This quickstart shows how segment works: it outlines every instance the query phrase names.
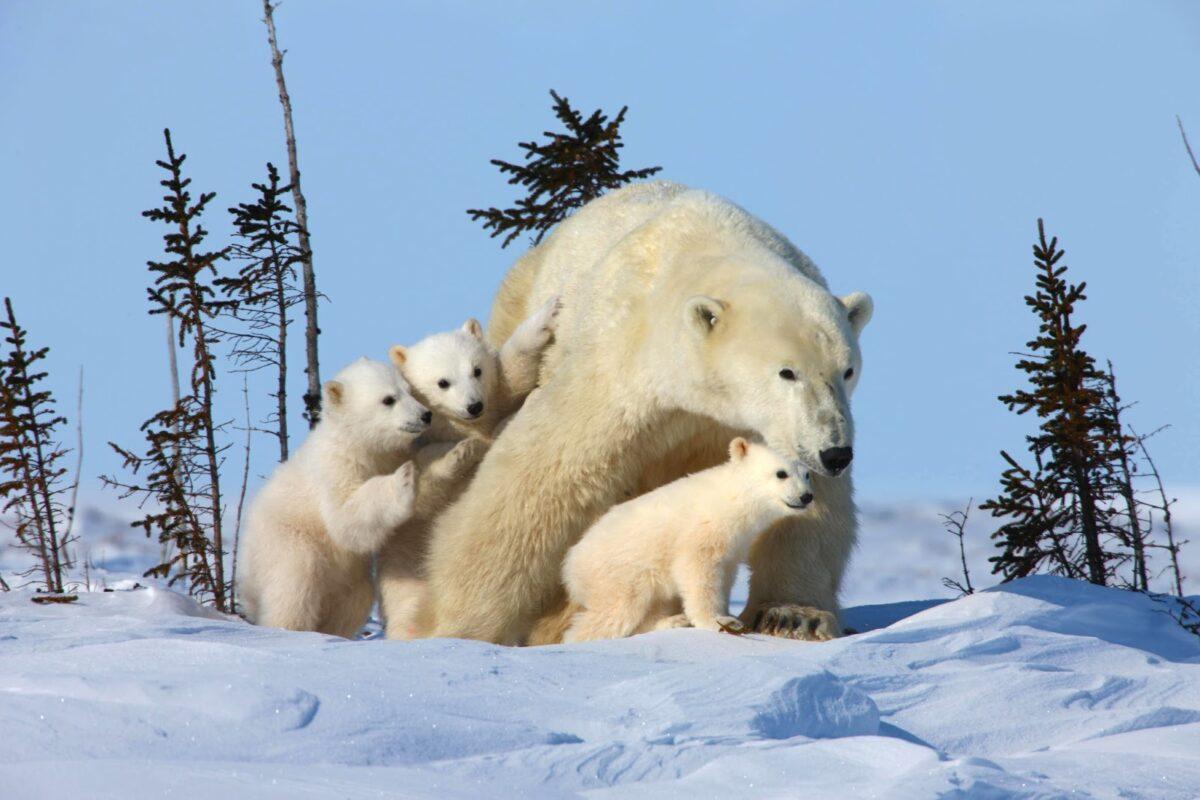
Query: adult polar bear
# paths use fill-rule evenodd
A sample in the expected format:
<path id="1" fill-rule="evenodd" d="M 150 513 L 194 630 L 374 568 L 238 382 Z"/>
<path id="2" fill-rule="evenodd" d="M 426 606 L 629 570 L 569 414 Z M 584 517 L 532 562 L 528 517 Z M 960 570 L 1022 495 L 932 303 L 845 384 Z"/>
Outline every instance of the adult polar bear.
<path id="1" fill-rule="evenodd" d="M 858 336 L 873 310 L 867 294 L 834 297 L 814 264 L 776 231 L 719 196 L 658 181 L 617 190 L 585 206 L 515 264 L 497 294 L 486 336 L 501 344 L 531 311 L 556 294 L 563 301 L 555 340 L 544 357 L 539 386 L 493 444 L 467 491 L 436 523 L 427 563 L 430 589 L 422 615 L 426 634 L 511 644 L 556 641 L 568 623 L 559 575 L 566 552 L 594 520 L 616 503 L 723 459 L 730 439 L 741 433 L 758 433 L 770 446 L 807 464 L 813 473 L 815 503 L 804 517 L 785 521 L 764 534 L 750 555 L 751 588 L 743 619 L 761 632 L 820 640 L 838 635 L 837 593 L 858 526 L 849 475 L 837 476 L 850 462 L 853 432 L 848 399 L 861 370 Z"/>

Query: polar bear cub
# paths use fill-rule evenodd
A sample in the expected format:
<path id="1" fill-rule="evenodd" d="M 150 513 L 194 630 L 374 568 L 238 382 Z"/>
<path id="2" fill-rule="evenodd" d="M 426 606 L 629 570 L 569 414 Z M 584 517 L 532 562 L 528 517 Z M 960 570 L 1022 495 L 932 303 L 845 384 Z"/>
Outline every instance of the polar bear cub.
<path id="1" fill-rule="evenodd" d="M 790 463 L 767 447 L 737 437 L 729 445 L 729 461 L 682 478 L 611 509 L 594 524 L 568 553 L 563 568 L 564 582 L 573 605 L 580 608 L 565 635 L 565 642 L 622 637 L 652 629 L 691 626 L 711 630 L 743 631 L 742 623 L 728 613 L 729 595 L 738 565 L 746 561 L 754 541 L 777 521 L 804 511 L 814 499 L 808 473 L 798 464 Z"/>
<path id="2" fill-rule="evenodd" d="M 518 327 L 498 352 L 487 344 L 481 324 L 472 317 L 456 330 L 432 335 L 409 347 L 395 345 L 388 351 L 393 364 L 412 388 L 415 397 L 435 412 L 429 439 L 437 441 L 455 440 L 471 435 L 491 436 L 503 420 L 514 412 L 527 395 L 536 387 L 542 354 L 553 334 L 560 307 L 558 297 L 552 297 Z"/>
<path id="3" fill-rule="evenodd" d="M 368 616 L 373 600 L 371 560 L 392 533 L 414 513 L 416 471 L 411 460 L 417 438 L 428 429 L 433 415 L 411 395 L 408 387 L 389 365 L 364 358 L 349 365 L 323 386 L 323 418 L 290 460 L 279 465 L 250 505 L 243 536 L 241 598 L 249 620 L 258 624 L 295 630 L 310 630 L 352 638 Z"/>

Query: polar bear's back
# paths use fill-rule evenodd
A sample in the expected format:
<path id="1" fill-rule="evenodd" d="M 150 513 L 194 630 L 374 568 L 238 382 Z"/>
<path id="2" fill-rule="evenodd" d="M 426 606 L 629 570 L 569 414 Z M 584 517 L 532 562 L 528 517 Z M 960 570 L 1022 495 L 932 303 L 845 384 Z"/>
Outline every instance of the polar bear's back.
<path id="1" fill-rule="evenodd" d="M 591 202 L 562 223 L 542 243 L 522 256 L 508 273 L 495 299 L 488 328 L 488 340 L 498 348 L 532 311 L 555 295 L 563 302 L 555 340 L 570 349 L 575 341 L 593 340 L 607 325 L 616 326 L 625 309 L 652 290 L 657 276 L 653 267 L 636 270 L 631 264 L 659 264 L 658 259 L 628 257 L 661 248 L 671 253 L 679 250 L 678 239 L 691 239 L 698 231 L 721 238 L 729 250 L 744 253 L 762 252 L 764 264 L 802 276 L 824 290 L 827 283 L 813 262 L 780 233 L 736 205 L 712 193 L 663 180 L 626 186 Z M 552 366 L 561 354 L 551 353 L 547 360 Z"/>

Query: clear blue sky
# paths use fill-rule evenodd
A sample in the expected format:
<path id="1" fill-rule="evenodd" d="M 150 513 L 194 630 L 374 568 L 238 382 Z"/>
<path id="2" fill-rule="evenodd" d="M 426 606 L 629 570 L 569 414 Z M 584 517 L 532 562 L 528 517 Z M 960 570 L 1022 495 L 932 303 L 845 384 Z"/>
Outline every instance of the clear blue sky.
<path id="1" fill-rule="evenodd" d="M 663 165 L 663 177 L 720 192 L 780 228 L 817 261 L 836 292 L 868 290 L 878 310 L 864 337 L 865 369 L 856 403 L 860 497 L 871 498 L 982 496 L 996 490 L 1000 447 L 1019 450 L 1032 421 L 1011 416 L 993 398 L 1014 385 L 1013 356 L 1035 329 L 1021 298 L 1032 286 L 1030 248 L 1039 214 L 1066 247 L 1074 278 L 1088 281 L 1086 347 L 1113 360 L 1140 427 L 1174 424 L 1155 444 L 1166 478 L 1177 485 L 1199 484 L 1200 181 L 1186 161 L 1173 116 L 1180 113 L 1200 146 L 1200 7 L 1191 2 L 823 3 L 324 3 L 288 0 L 277 14 L 298 133 L 320 287 L 331 301 L 322 307 L 322 360 L 327 374 L 357 355 L 385 356 L 386 348 L 488 313 L 492 293 L 519 248 L 500 249 L 463 212 L 468 207 L 505 203 L 513 195 L 487 159 L 519 155 L 515 145 L 552 125 L 547 89 L 556 88 L 584 110 L 628 106 L 626 165 Z M 141 445 L 137 427 L 168 398 L 161 319 L 145 316 L 146 260 L 160 255 L 161 230 L 139 216 L 160 198 L 161 129 L 170 125 L 197 188 L 219 192 L 207 224 L 219 246 L 229 231 L 224 209 L 247 198 L 268 159 L 285 164 L 279 109 L 257 2 L 68 3 L 0 1 L 0 293 L 11 295 L 34 340 L 51 346 L 52 387 L 72 415 L 76 370 L 86 365 L 87 475 L 117 468 L 105 440 Z M 229 417 L 240 409 L 240 378 L 228 375 L 219 385 Z M 262 439 L 255 471 L 267 470 L 273 445 Z"/>

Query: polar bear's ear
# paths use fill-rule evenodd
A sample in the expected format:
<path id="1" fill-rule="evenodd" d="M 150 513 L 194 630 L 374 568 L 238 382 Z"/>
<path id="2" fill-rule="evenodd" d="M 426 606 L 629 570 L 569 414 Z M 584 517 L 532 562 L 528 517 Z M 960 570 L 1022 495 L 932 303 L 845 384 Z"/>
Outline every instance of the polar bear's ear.
<path id="1" fill-rule="evenodd" d="M 344 399 L 345 388 L 342 382 L 335 380 L 328 380 L 323 385 L 324 402 L 326 406 L 333 407 L 340 406 Z"/>
<path id="2" fill-rule="evenodd" d="M 720 322 L 726 307 L 723 302 L 708 296 L 698 295 L 689 299 L 685 305 L 685 320 L 701 332 L 706 334 L 711 332 Z"/>
<path id="3" fill-rule="evenodd" d="M 744 459 L 748 455 L 749 447 L 749 443 L 744 437 L 736 437 L 730 443 L 729 448 L 729 452 L 731 460 L 736 462 Z"/>
<path id="4" fill-rule="evenodd" d="M 869 294 L 862 292 L 855 292 L 839 299 L 847 311 L 849 321 L 856 335 L 860 334 L 873 315 L 873 301 Z"/>
<path id="5" fill-rule="evenodd" d="M 469 318 L 463 325 L 461 328 L 462 331 L 467 333 L 477 339 L 482 340 L 484 336 L 482 327 L 479 321 L 474 318 Z"/>
<path id="6" fill-rule="evenodd" d="M 401 369 L 407 361 L 407 348 L 401 345 L 394 345 L 388 351 L 390 360 L 396 369 Z"/>

